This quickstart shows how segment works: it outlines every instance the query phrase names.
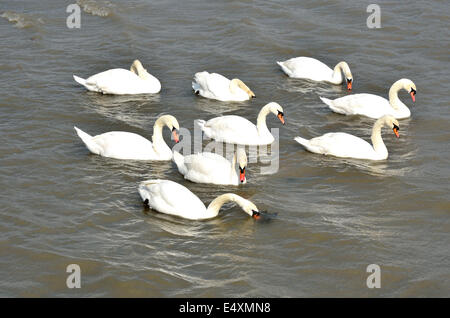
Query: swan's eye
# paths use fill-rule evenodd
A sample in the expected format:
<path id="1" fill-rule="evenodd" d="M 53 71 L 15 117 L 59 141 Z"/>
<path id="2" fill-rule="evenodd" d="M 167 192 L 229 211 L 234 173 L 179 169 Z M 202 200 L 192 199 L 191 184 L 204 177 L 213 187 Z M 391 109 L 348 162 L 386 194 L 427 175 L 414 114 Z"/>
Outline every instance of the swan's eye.
<path id="1" fill-rule="evenodd" d="M 412 88 L 411 87 L 411 92 L 409 93 L 413 93 L 411 94 L 416 95 L 416 90 Z"/>
<path id="2" fill-rule="evenodd" d="M 240 173 L 244 173 L 245 169 L 245 168 L 246 167 L 242 168 L 239 166 Z"/>
<path id="3" fill-rule="evenodd" d="M 347 78 L 347 82 L 350 83 L 352 82 L 352 79 L 351 78 Z"/>
<path id="4" fill-rule="evenodd" d="M 252 211 L 252 217 L 256 219 L 259 219 L 260 215 L 260 212 L 253 210 Z"/>
<path id="5" fill-rule="evenodd" d="M 281 115 L 283 118 L 284 114 L 284 113 L 278 110 L 278 115 Z"/>
<path id="6" fill-rule="evenodd" d="M 393 129 L 398 131 L 401 129 L 395 124 L 393 124 Z"/>

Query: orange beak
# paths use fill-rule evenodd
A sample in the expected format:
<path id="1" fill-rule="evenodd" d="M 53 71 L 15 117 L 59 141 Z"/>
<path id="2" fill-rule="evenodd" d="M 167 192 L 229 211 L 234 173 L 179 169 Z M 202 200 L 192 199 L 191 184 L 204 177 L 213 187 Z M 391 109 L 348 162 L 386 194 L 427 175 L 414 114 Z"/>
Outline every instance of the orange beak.
<path id="1" fill-rule="evenodd" d="M 352 81 L 347 81 L 347 88 L 348 90 L 352 90 Z"/>
<path id="2" fill-rule="evenodd" d="M 240 181 L 242 184 L 245 180 L 245 166 L 243 169 L 239 168 L 240 170 Z"/>
<path id="3" fill-rule="evenodd" d="M 260 213 L 258 212 L 253 212 L 252 217 L 256 220 L 260 218 Z"/>
<path id="4" fill-rule="evenodd" d="M 394 127 L 393 130 L 397 138 L 401 137 L 399 136 L 399 132 L 397 127 Z"/>
<path id="5" fill-rule="evenodd" d="M 411 92 L 410 93 L 411 97 L 414 103 L 415 101 L 415 92 L 413 91 Z"/>
<path id="6" fill-rule="evenodd" d="M 284 118 L 283 113 L 278 113 L 277 118 L 278 116 L 278 118 L 284 126 L 285 122 Z"/>
<path id="7" fill-rule="evenodd" d="M 172 135 L 175 142 L 178 143 L 179 141 L 179 137 L 175 129 L 175 127 L 172 131 Z"/>

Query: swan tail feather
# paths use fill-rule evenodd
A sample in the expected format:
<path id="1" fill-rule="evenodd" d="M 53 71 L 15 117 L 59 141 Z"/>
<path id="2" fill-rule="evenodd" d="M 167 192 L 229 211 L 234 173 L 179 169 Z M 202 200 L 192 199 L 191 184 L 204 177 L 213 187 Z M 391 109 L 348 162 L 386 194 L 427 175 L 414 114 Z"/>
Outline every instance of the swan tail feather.
<path id="1" fill-rule="evenodd" d="M 150 198 L 150 194 L 146 187 L 147 186 L 149 181 L 144 181 L 139 184 L 138 191 L 141 197 L 142 201 L 146 204 L 148 204 Z"/>
<path id="2" fill-rule="evenodd" d="M 86 80 L 82 78 L 75 75 L 73 75 L 74 80 L 78 83 L 86 87 L 87 83 L 86 85 Z"/>
<path id="3" fill-rule="evenodd" d="M 290 69 L 285 66 L 283 62 L 281 62 L 277 61 L 277 63 L 285 73 L 289 76 L 291 76 L 292 73 Z"/>
<path id="4" fill-rule="evenodd" d="M 102 151 L 101 147 L 92 139 L 94 138 L 80 129 L 76 127 L 74 127 L 79 137 L 83 142 L 88 149 L 93 153 L 99 155 Z"/>
<path id="5" fill-rule="evenodd" d="M 309 140 L 305 139 L 301 137 L 298 136 L 293 139 L 305 147 L 308 147 L 309 145 Z"/>
<path id="6" fill-rule="evenodd" d="M 81 78 L 75 75 L 73 75 L 73 77 L 75 81 L 83 86 L 90 91 L 99 92 L 103 92 L 101 88 L 97 87 L 97 84 L 92 82 L 88 82 L 88 80 Z"/>
<path id="7" fill-rule="evenodd" d="M 321 100 L 333 111 L 337 113 L 344 114 L 346 114 L 340 108 L 333 104 L 333 100 L 327 99 L 329 98 L 320 97 Z"/>
<path id="8" fill-rule="evenodd" d="M 319 97 L 322 101 L 324 103 L 327 105 L 331 108 L 333 106 L 332 104 L 332 100 L 331 100 L 327 98 L 321 97 L 319 95 Z"/>
<path id="9" fill-rule="evenodd" d="M 195 94 L 198 94 L 200 90 L 200 85 L 196 82 L 192 82 L 192 89 L 194 90 Z"/>
<path id="10" fill-rule="evenodd" d="M 156 180 L 148 180 L 140 182 L 139 186 L 138 187 L 138 191 L 140 195 L 143 202 L 148 205 L 151 197 L 152 191 L 150 187 L 153 185 L 155 185 L 161 183 L 162 180 L 158 179 L 154 179 Z"/>

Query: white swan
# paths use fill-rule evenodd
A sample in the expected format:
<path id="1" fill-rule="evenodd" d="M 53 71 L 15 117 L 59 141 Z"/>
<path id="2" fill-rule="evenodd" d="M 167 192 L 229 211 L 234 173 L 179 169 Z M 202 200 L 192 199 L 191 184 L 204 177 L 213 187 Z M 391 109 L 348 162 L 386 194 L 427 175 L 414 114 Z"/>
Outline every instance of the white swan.
<path id="1" fill-rule="evenodd" d="M 209 73 L 205 71 L 196 73 L 194 77 L 194 81 L 192 83 L 192 87 L 195 93 L 200 95 L 206 98 L 215 99 L 222 101 L 244 101 L 256 96 L 241 80 L 236 78 L 231 80 L 217 73 Z"/>
<path id="2" fill-rule="evenodd" d="M 309 79 L 315 81 L 323 81 L 335 84 L 340 84 L 343 82 L 342 71 L 346 79 L 348 91 L 352 89 L 353 76 L 347 63 L 343 61 L 338 63 L 333 70 L 322 62 L 316 59 L 308 57 L 295 57 L 297 58 L 292 58 L 283 62 L 276 62 L 289 77 L 296 78 Z"/>
<path id="3" fill-rule="evenodd" d="M 206 136 L 219 142 L 223 142 L 244 145 L 262 145 L 271 144 L 274 140 L 274 138 L 267 127 L 266 122 L 266 117 L 270 112 L 276 115 L 283 124 L 285 124 L 283 109 L 278 103 L 272 102 L 264 106 L 259 113 L 257 120 L 257 125 L 255 125 L 248 120 L 242 117 L 234 115 L 230 115 L 212 118 L 206 122 L 203 120 L 197 120 L 197 123 L 205 134 Z"/>
<path id="4" fill-rule="evenodd" d="M 247 157 L 244 149 L 238 147 L 237 152 L 235 153 L 231 162 L 225 158 L 215 153 L 207 152 L 184 156 L 174 150 L 173 156 L 173 160 L 176 164 L 180 173 L 183 174 L 185 179 L 199 183 L 208 183 L 226 185 L 238 185 L 241 183 L 246 183 L 245 169 L 247 165 Z M 236 162 L 238 162 L 239 176 L 236 171 Z"/>
<path id="5" fill-rule="evenodd" d="M 391 115 L 398 119 L 408 118 L 412 115 L 409 109 L 398 97 L 398 91 L 402 89 L 406 90 L 411 96 L 413 102 L 415 102 L 416 88 L 415 84 L 410 79 L 400 79 L 392 85 L 389 91 L 389 100 L 377 95 L 369 94 L 356 94 L 346 96 L 332 100 L 326 98 L 320 97 L 323 102 L 328 105 L 331 110 L 339 114 L 352 115 L 361 115 L 373 118 L 379 118 L 385 115 Z"/>
<path id="6" fill-rule="evenodd" d="M 322 136 L 313 138 L 309 140 L 299 137 L 293 138 L 299 143 L 303 145 L 308 150 L 315 153 L 334 156 L 360 159 L 379 160 L 387 159 L 388 155 L 387 149 L 381 137 L 381 127 L 386 126 L 392 129 L 397 137 L 399 137 L 399 123 L 395 118 L 389 115 L 386 115 L 377 120 L 373 126 L 371 138 L 373 146 L 366 141 L 358 137 L 345 133 L 328 133 Z"/>
<path id="7" fill-rule="evenodd" d="M 172 151 L 165 142 L 162 135 L 162 129 L 165 124 L 171 131 L 175 142 L 179 142 L 176 130 L 179 130 L 179 125 L 175 117 L 168 115 L 164 115 L 157 119 L 154 125 L 153 130 L 152 142 L 137 134 L 128 132 L 114 131 L 101 134 L 93 137 L 84 132 L 76 127 L 74 127 L 78 135 L 89 150 L 93 153 L 101 156 L 119 159 L 142 160 L 172 160 Z"/>
<path id="8" fill-rule="evenodd" d="M 157 78 L 147 72 L 144 68 L 139 60 L 135 60 L 131 66 L 130 71 L 120 68 L 112 69 L 93 75 L 86 79 L 83 79 L 73 74 L 74 80 L 90 91 L 99 92 L 105 94 L 114 94 L 118 95 L 129 94 L 154 94 L 160 92 L 161 88 L 161 83 Z"/>
<path id="9" fill-rule="evenodd" d="M 158 179 L 144 181 L 139 184 L 138 190 L 143 202 L 153 209 L 162 213 L 173 215 L 192 220 L 201 220 L 213 218 L 217 216 L 222 205 L 230 201 L 236 203 L 249 215 L 258 220 L 260 213 L 258 209 L 252 202 L 232 193 L 227 193 L 219 196 L 211 202 L 207 209 L 198 197 L 185 187 L 175 182 L 168 180 L 162 180 Z"/>

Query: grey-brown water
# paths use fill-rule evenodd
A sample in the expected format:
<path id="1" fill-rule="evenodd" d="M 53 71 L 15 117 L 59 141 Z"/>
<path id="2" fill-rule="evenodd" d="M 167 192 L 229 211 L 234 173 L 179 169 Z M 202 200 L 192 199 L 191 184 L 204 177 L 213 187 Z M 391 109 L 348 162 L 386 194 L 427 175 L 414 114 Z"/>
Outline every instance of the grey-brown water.
<path id="1" fill-rule="evenodd" d="M 370 29 L 366 26 L 368 1 L 173 1 L 81 1 L 81 29 L 69 29 L 66 25 L 68 1 L 37 1 L 3 1 L 0 5 L 0 58 L 1 118 L 0 139 L 1 233 L 0 264 L 1 296 L 239 297 L 372 296 L 450 296 L 449 213 L 450 116 L 448 95 L 449 71 L 449 10 L 447 1 L 410 2 L 380 1 L 381 29 Z M 155 119 L 162 114 L 173 114 L 183 127 L 192 131 L 195 118 L 208 119 L 221 114 L 238 114 L 254 122 L 261 107 L 272 100 L 284 107 L 287 125 L 282 127 L 274 116 L 268 116 L 268 127 L 280 128 L 279 172 L 269 175 L 260 174 L 261 163 L 248 165 L 248 185 L 233 188 L 190 183 L 184 180 L 172 162 L 122 161 L 91 155 L 73 131 L 74 124 L 93 135 L 113 130 L 131 131 L 149 138 Z M 402 77 L 414 80 L 418 91 L 415 105 L 405 91 L 399 96 L 412 110 L 412 118 L 400 121 L 400 139 L 387 129 L 383 136 L 391 156 L 384 162 L 371 162 L 327 157 L 306 152 L 293 138 L 299 135 L 307 138 L 333 131 L 343 131 L 369 139 L 373 120 L 361 117 L 347 117 L 332 113 L 317 96 L 335 98 L 349 93 L 342 87 L 286 78 L 275 62 L 297 56 L 312 56 L 331 66 L 342 60 L 348 61 L 354 76 L 353 93 L 368 92 L 386 97 L 391 84 Z M 267 223 L 252 220 L 237 207 L 227 205 L 216 219 L 200 222 L 168 217 L 144 208 L 137 191 L 138 182 L 152 178 L 166 178 L 184 184 L 207 204 L 219 194 L 232 191 L 253 201 L 260 208 L 279 214 Z M 72 79 L 72 73 L 85 77 L 110 68 L 127 68 L 136 57 L 162 82 L 162 92 L 154 96 L 113 97 L 87 92 Z M 256 94 L 258 98 L 244 103 L 225 103 L 194 96 L 190 86 L 194 73 L 204 70 L 242 79 Z M 66 288 L 66 266 L 77 263 L 81 269 L 81 289 Z M 381 269 L 381 289 L 369 289 L 366 284 L 368 264 L 378 264 Z M 168 129 L 164 133 L 168 145 L 173 146 Z"/>

